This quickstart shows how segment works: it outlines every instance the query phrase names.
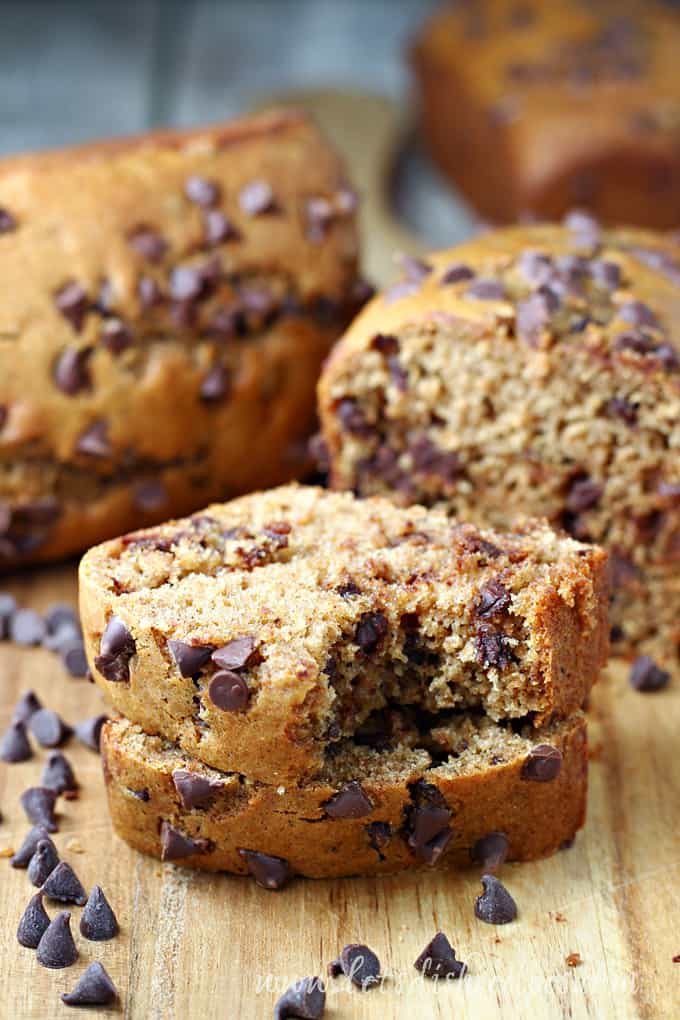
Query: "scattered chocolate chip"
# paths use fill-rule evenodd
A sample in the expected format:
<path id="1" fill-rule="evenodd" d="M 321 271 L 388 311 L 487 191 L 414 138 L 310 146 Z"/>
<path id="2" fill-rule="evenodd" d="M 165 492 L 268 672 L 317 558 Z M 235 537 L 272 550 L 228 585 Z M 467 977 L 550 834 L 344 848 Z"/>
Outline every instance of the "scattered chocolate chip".
<path id="1" fill-rule="evenodd" d="M 328 816 L 335 819 L 352 819 L 364 817 L 372 812 L 373 805 L 358 781 L 350 781 L 336 794 L 322 804 Z"/>
<path id="2" fill-rule="evenodd" d="M 36 712 L 42 708 L 42 704 L 33 691 L 29 690 L 24 693 L 16 704 L 13 713 L 13 721 L 27 723 L 31 716 Z"/>
<path id="3" fill-rule="evenodd" d="M 383 979 L 381 972 L 380 962 L 377 956 L 368 946 L 361 944 L 347 944 L 342 950 L 339 958 L 329 966 L 329 971 L 333 977 L 341 973 L 350 978 L 353 984 L 363 991 L 381 983 Z"/>
<path id="4" fill-rule="evenodd" d="M 670 680 L 670 674 L 659 667 L 649 655 L 642 655 L 637 658 L 632 665 L 629 675 L 629 684 L 636 690 L 644 693 L 660 691 L 667 686 Z"/>
<path id="5" fill-rule="evenodd" d="M 645 326 L 657 329 L 659 325 L 657 317 L 649 306 L 639 301 L 628 301 L 620 305 L 618 311 L 620 318 L 629 323 L 635 326 Z"/>
<path id="6" fill-rule="evenodd" d="M 54 790 L 58 793 L 62 793 L 66 791 L 76 791 L 78 787 L 73 770 L 66 756 L 61 751 L 52 751 L 49 755 L 41 777 L 41 785 Z"/>
<path id="7" fill-rule="evenodd" d="M 109 318 L 102 325 L 99 337 L 101 345 L 112 354 L 117 355 L 121 353 L 132 345 L 134 338 L 133 334 L 130 328 L 118 318 Z"/>
<path id="8" fill-rule="evenodd" d="M 246 680 L 237 673 L 230 670 L 220 670 L 213 675 L 208 686 L 208 696 L 215 706 L 225 711 L 239 711 L 245 708 L 249 699 L 249 690 Z"/>
<path id="9" fill-rule="evenodd" d="M 74 395 L 81 391 L 90 387 L 91 381 L 88 363 L 92 353 L 92 347 L 87 347 L 81 349 L 66 347 L 59 356 L 54 366 L 54 379 L 58 388 L 67 395 Z"/>
<path id="10" fill-rule="evenodd" d="M 490 278 L 478 278 L 469 286 L 465 292 L 465 297 L 481 300 L 503 301 L 506 297 L 506 293 L 504 285 L 501 281 Z"/>
<path id="11" fill-rule="evenodd" d="M 470 851 L 471 860 L 481 866 L 484 871 L 494 872 L 505 862 L 509 848 L 508 838 L 504 832 L 491 832 L 476 841 Z"/>
<path id="12" fill-rule="evenodd" d="M 31 716 L 28 724 L 31 732 L 41 746 L 50 748 L 58 747 L 70 737 L 72 730 L 70 726 L 62 720 L 57 713 L 49 709 L 41 708 Z"/>
<path id="13" fill-rule="evenodd" d="M 45 636 L 46 628 L 43 619 L 38 612 L 29 608 L 24 608 L 16 611 L 11 618 L 9 627 L 10 639 L 21 646 L 33 646 L 41 644 Z"/>
<path id="14" fill-rule="evenodd" d="M 256 216 L 271 212 L 275 209 L 275 202 L 273 190 L 266 181 L 259 179 L 251 182 L 243 187 L 239 194 L 239 204 L 243 212 L 250 216 Z"/>
<path id="15" fill-rule="evenodd" d="M 61 289 L 56 292 L 54 300 L 57 308 L 78 333 L 81 329 L 88 309 L 88 299 L 87 294 L 83 287 L 75 281 L 68 281 Z"/>
<path id="16" fill-rule="evenodd" d="M 566 501 L 566 506 L 569 511 L 577 514 L 593 508 L 598 505 L 604 492 L 604 486 L 587 478 L 580 478 L 573 481 L 570 486 Z"/>
<path id="17" fill-rule="evenodd" d="M 183 769 L 178 769 L 172 772 L 172 779 L 183 806 L 187 810 L 204 807 L 212 799 L 219 787 L 219 783 L 214 782 L 208 777 L 196 772 Z"/>
<path id="18" fill-rule="evenodd" d="M 488 667 L 507 668 L 515 659 L 509 639 L 502 631 L 495 630 L 491 626 L 484 624 L 478 630 L 476 638 L 476 644 L 477 658 L 481 665 Z"/>
<path id="19" fill-rule="evenodd" d="M 27 874 L 29 879 L 34 886 L 41 887 L 46 881 L 49 876 L 55 869 L 59 863 L 59 856 L 55 846 L 51 839 L 38 841 L 37 848 L 29 863 Z"/>
<path id="20" fill-rule="evenodd" d="M 77 983 L 72 992 L 61 994 L 61 999 L 67 1006 L 94 1005 L 108 1005 L 113 1003 L 118 997 L 117 991 L 108 973 L 100 962 L 96 961 L 90 964 Z"/>
<path id="21" fill-rule="evenodd" d="M 288 988 L 275 1004 L 274 1013 L 274 1020 L 288 1020 L 288 1018 L 301 1018 L 301 1020 L 319 1020 L 324 1015 L 326 999 L 325 986 L 319 977 L 311 977 L 302 979 Z"/>
<path id="22" fill-rule="evenodd" d="M 425 977 L 433 979 L 462 978 L 467 971 L 467 965 L 456 959 L 454 950 L 445 934 L 439 931 L 425 948 L 415 961 L 414 966 Z"/>
<path id="23" fill-rule="evenodd" d="M 169 639 L 167 645 L 172 657 L 178 668 L 181 676 L 187 678 L 198 674 L 209 659 L 214 649 L 213 646 L 190 645 L 176 639 Z"/>
<path id="24" fill-rule="evenodd" d="M 27 948 L 35 949 L 50 924 L 50 919 L 43 905 L 43 894 L 39 891 L 30 900 L 20 920 L 17 931 L 17 939 L 19 944 Z"/>
<path id="25" fill-rule="evenodd" d="M 198 854 L 204 854 L 210 851 L 211 845 L 208 840 L 201 838 L 193 838 L 172 827 L 167 821 L 163 821 L 161 828 L 161 860 L 166 861 L 181 859 Z"/>
<path id="26" fill-rule="evenodd" d="M 79 628 L 79 620 L 77 612 L 70 604 L 64 603 L 56 603 L 49 606 L 45 612 L 43 618 L 46 626 L 49 633 L 53 633 L 60 629 L 63 625 L 70 625 Z"/>
<path id="27" fill-rule="evenodd" d="M 88 665 L 84 645 L 81 639 L 62 643 L 59 652 L 62 663 L 71 677 L 78 678 L 82 678 L 86 676 L 88 672 Z"/>
<path id="28" fill-rule="evenodd" d="M 384 613 L 377 611 L 363 614 L 356 628 L 354 640 L 364 654 L 369 655 L 376 651 L 388 632 L 388 620 Z"/>
<path id="29" fill-rule="evenodd" d="M 0 592 L 0 639 L 4 639 L 8 637 L 11 618 L 17 609 L 16 599 L 10 593 L 4 592 Z M 9 526 L 10 520 L 10 515 L 8 514 L 7 526 Z"/>
<path id="30" fill-rule="evenodd" d="M 504 614 L 511 605 L 512 598 L 510 593 L 498 579 L 493 578 L 480 589 L 478 600 L 475 605 L 475 613 L 482 618 L 487 619 Z"/>
<path id="31" fill-rule="evenodd" d="M 254 637 L 246 635 L 232 640 L 223 646 L 212 652 L 212 660 L 220 669 L 237 670 L 246 666 L 253 655 L 256 647 Z"/>
<path id="32" fill-rule="evenodd" d="M 144 309 L 149 309 L 157 305 L 162 301 L 163 297 L 160 287 L 152 277 L 142 276 L 138 280 L 137 291 L 141 303 Z"/>
<path id="33" fill-rule="evenodd" d="M 17 763 L 29 760 L 33 754 L 31 746 L 27 736 L 24 723 L 20 721 L 14 721 L 4 733 L 0 739 L 0 760 L 9 763 Z"/>
<path id="34" fill-rule="evenodd" d="M 39 842 L 44 841 L 51 842 L 50 836 L 46 828 L 41 825 L 35 825 L 27 834 L 20 848 L 12 857 L 10 862 L 12 867 L 24 869 L 28 867 L 31 859 L 35 853 Z"/>
<path id="35" fill-rule="evenodd" d="M 450 826 L 451 813 L 445 800 L 437 787 L 422 780 L 419 780 L 410 787 L 410 794 L 412 803 L 406 811 L 406 821 L 407 843 L 420 859 L 431 865 L 436 864 L 452 838 L 453 832 Z"/>
<path id="36" fill-rule="evenodd" d="M 269 890 L 279 890 L 286 884 L 291 877 L 290 867 L 287 860 L 282 858 L 247 849 L 239 848 L 238 853 L 247 866 L 249 872 L 255 879 L 258 885 Z"/>
<path id="37" fill-rule="evenodd" d="M 230 390 L 230 375 L 228 369 L 224 366 L 219 364 L 212 367 L 202 381 L 199 390 L 201 400 L 206 403 L 217 402 L 223 400 L 228 394 Z"/>
<path id="38" fill-rule="evenodd" d="M 101 714 L 82 721 L 74 725 L 74 732 L 77 738 L 84 744 L 94 751 L 99 753 L 100 747 L 100 740 L 102 727 L 107 720 L 106 714 Z"/>
<path id="39" fill-rule="evenodd" d="M 67 903 L 74 903 L 80 906 L 84 905 L 87 900 L 86 892 L 71 866 L 66 861 L 60 861 L 48 877 L 43 886 L 43 892 L 48 898 Z"/>
<path id="40" fill-rule="evenodd" d="M 36 956 L 39 963 L 48 968 L 59 969 L 71 966 L 78 958 L 78 951 L 72 936 L 70 928 L 71 913 L 64 912 L 57 915 L 51 922 L 43 934 L 37 947 Z"/>
<path id="41" fill-rule="evenodd" d="M 481 877 L 481 881 L 484 891 L 475 901 L 475 914 L 478 919 L 491 924 L 504 924 L 514 921 L 517 916 L 517 906 L 511 895 L 499 880 L 494 875 L 486 874 Z"/>
<path id="42" fill-rule="evenodd" d="M 129 664 L 131 659 L 136 653 L 136 644 L 129 630 L 125 624 L 119 617 L 114 615 L 110 619 L 102 635 L 100 643 L 100 653 L 95 659 L 95 667 L 106 679 L 112 682 L 129 682 Z"/>
<path id="43" fill-rule="evenodd" d="M 562 753 L 558 748 L 548 744 L 541 744 L 533 747 L 525 759 L 523 764 L 521 776 L 525 780 L 540 782 L 549 782 L 557 778 L 561 770 L 562 762 Z"/>
<path id="44" fill-rule="evenodd" d="M 439 282 L 443 285 L 455 284 L 463 281 L 473 279 L 475 274 L 471 267 L 463 263 L 453 263 L 446 268 Z"/>
<path id="45" fill-rule="evenodd" d="M 17 227 L 17 222 L 14 216 L 5 208 L 0 208 L 0 234 L 2 234 L 14 231 Z"/>
<path id="46" fill-rule="evenodd" d="M 204 221 L 204 234 L 206 243 L 211 246 L 215 246 L 230 240 L 239 240 L 241 235 L 226 215 L 222 212 L 218 210 L 210 210 L 205 214 Z"/>
<path id="47" fill-rule="evenodd" d="M 79 434 L 76 444 L 76 448 L 79 453 L 94 457 L 106 457 L 110 456 L 112 452 L 112 448 L 108 433 L 108 422 L 100 419 Z"/>
<path id="48" fill-rule="evenodd" d="M 104 941 L 112 939 L 120 931 L 116 916 L 100 886 L 95 885 L 92 890 L 82 913 L 79 926 L 81 934 L 86 938 L 93 941 Z"/>
<path id="49" fill-rule="evenodd" d="M 161 261 L 168 247 L 167 243 L 161 235 L 148 226 L 141 225 L 128 235 L 128 242 L 133 249 L 144 259 L 153 263 L 157 263 Z"/>
<path id="50" fill-rule="evenodd" d="M 184 188 L 185 194 L 190 201 L 204 208 L 208 208 L 216 204 L 220 197 L 220 187 L 218 183 L 212 180 L 204 178 L 198 175 L 191 175 L 186 179 Z"/>

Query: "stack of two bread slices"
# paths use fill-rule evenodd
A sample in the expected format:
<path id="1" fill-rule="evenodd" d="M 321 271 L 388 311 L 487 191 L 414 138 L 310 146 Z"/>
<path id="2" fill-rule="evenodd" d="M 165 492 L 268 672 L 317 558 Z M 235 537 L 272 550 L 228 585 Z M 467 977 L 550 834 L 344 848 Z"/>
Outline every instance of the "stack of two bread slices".
<path id="1" fill-rule="evenodd" d="M 317 877 L 382 872 L 482 858 L 488 834 L 498 832 L 511 860 L 547 855 L 571 839 L 583 821 L 586 789 L 586 733 L 581 708 L 606 655 L 606 554 L 531 521 L 502 534 L 455 523 L 435 510 L 399 508 L 380 498 L 357 500 L 350 494 L 291 486 L 211 507 L 201 514 L 107 543 L 88 552 L 81 565 L 81 614 L 94 677 L 121 716 L 103 728 L 102 751 L 112 819 L 118 834 L 141 851 L 199 868 L 252 874 L 264 887 L 279 888 L 293 873 Z"/>

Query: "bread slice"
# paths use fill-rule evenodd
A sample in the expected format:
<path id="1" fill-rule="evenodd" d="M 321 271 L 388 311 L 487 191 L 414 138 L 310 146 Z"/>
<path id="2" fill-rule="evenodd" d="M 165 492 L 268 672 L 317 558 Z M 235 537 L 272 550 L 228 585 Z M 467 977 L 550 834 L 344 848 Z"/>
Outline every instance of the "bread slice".
<path id="1" fill-rule="evenodd" d="M 491 720 L 528 720 L 536 726 L 581 707 L 607 654 L 606 554 L 553 532 L 544 522 L 524 522 L 505 534 L 454 523 L 443 514 L 416 507 L 401 510 L 385 500 L 364 500 L 311 487 L 290 486 L 246 497 L 156 529 L 134 533 L 90 550 L 80 564 L 81 615 L 92 674 L 118 711 L 147 731 L 177 742 L 183 751 L 214 767 L 267 783 L 296 782 L 319 773 L 338 742 L 355 736 L 383 710 L 408 706 L 427 714 L 434 726 L 440 713 L 463 709 L 484 712 Z"/>
<path id="2" fill-rule="evenodd" d="M 186 755 L 178 746 L 149 735 L 125 719 L 107 722 L 102 733 L 102 753 L 111 815 L 117 833 L 137 850 L 196 868 L 244 873 L 249 870 L 272 889 L 293 874 L 320 877 L 392 872 L 435 864 L 464 865 L 474 859 L 483 866 L 489 848 L 506 848 L 510 860 L 526 860 L 549 854 L 572 840 L 584 819 L 587 773 L 585 719 L 578 714 L 535 731 L 526 725 L 519 730 L 470 716 L 451 717 L 423 747 L 422 738 L 405 730 L 389 749 L 380 750 L 343 741 L 316 780 L 297 787 L 262 785 L 236 773 L 219 772 Z"/>
<path id="3" fill-rule="evenodd" d="M 484 526 L 507 527 L 518 512 L 545 517 L 581 540 L 602 543 L 610 549 L 613 572 L 612 624 L 621 651 L 656 643 L 668 661 L 680 665 L 680 350 L 676 340 L 679 318 L 680 246 L 669 237 L 631 230 L 604 231 L 590 217 L 573 216 L 562 226 L 522 227 L 495 232 L 406 266 L 406 279 L 374 300 L 355 322 L 332 354 L 319 386 L 320 415 L 329 458 L 331 485 L 366 495 L 382 494 L 406 505 L 412 502 L 441 506 L 455 516 Z"/>

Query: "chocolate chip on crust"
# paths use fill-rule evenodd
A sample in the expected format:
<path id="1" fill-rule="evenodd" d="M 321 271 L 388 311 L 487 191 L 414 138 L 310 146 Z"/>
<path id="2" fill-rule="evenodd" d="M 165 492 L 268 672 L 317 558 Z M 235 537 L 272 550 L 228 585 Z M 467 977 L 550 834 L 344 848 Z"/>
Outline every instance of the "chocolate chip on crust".
<path id="1" fill-rule="evenodd" d="M 649 306 L 640 301 L 635 300 L 626 302 L 620 305 L 618 311 L 620 318 L 635 326 L 644 326 L 652 328 L 658 328 L 659 323 L 655 314 Z"/>
<path id="2" fill-rule="evenodd" d="M 670 680 L 670 674 L 659 667 L 649 655 L 642 655 L 635 660 L 631 667 L 629 675 L 629 684 L 636 690 L 644 693 L 660 691 L 667 686 Z"/>
<path id="3" fill-rule="evenodd" d="M 207 211 L 204 217 L 204 235 L 206 244 L 210 246 L 215 246 L 230 240 L 240 240 L 241 235 L 226 215 L 220 210 L 212 209 Z"/>
<path id="4" fill-rule="evenodd" d="M 456 959 L 454 950 L 444 932 L 438 932 L 425 948 L 415 961 L 414 966 L 425 977 L 433 979 L 444 979 L 449 978 L 458 979 L 464 976 L 468 969 L 466 964 Z"/>
<path id="5" fill-rule="evenodd" d="M 88 456 L 104 458 L 110 456 L 112 452 L 112 448 L 108 433 L 108 424 L 105 420 L 100 420 L 95 422 L 79 434 L 76 444 L 77 452 Z"/>
<path id="6" fill-rule="evenodd" d="M 213 675 L 208 686 L 208 696 L 214 705 L 218 708 L 225 711 L 240 711 L 247 706 L 249 698 L 249 689 L 246 680 L 239 674 L 230 670 L 221 670 Z"/>
<path id="7" fill-rule="evenodd" d="M 55 304 L 58 310 L 70 323 L 77 332 L 81 330 L 87 310 L 88 304 L 87 294 L 83 287 L 75 281 L 69 281 L 58 290 L 54 297 Z"/>
<path id="8" fill-rule="evenodd" d="M 478 919 L 491 924 L 505 924 L 515 920 L 517 916 L 517 906 L 509 892 L 494 875 L 486 874 L 481 877 L 484 892 L 475 901 L 475 914 Z"/>
<path id="9" fill-rule="evenodd" d="M 44 882 L 42 891 L 48 898 L 66 903 L 73 903 L 82 906 L 87 902 L 87 896 L 85 890 L 72 868 L 66 861 L 60 861 Z"/>
<path id="10" fill-rule="evenodd" d="M 100 653 L 95 659 L 95 667 L 106 679 L 112 682 L 129 682 L 129 664 L 131 659 L 136 653 L 136 644 L 129 630 L 125 624 L 119 617 L 114 615 L 110 619 L 102 635 L 100 643 Z"/>
<path id="11" fill-rule="evenodd" d="M 134 338 L 131 329 L 121 320 L 117 318 L 109 318 L 102 325 L 99 338 L 101 345 L 113 355 L 117 355 L 121 353 L 132 345 Z"/>
<path id="12" fill-rule="evenodd" d="M 167 821 L 163 821 L 161 827 L 161 860 L 166 861 L 176 860 L 199 854 L 209 853 L 212 847 L 209 840 L 201 838 L 194 839 L 172 827 Z"/>
<path id="13" fill-rule="evenodd" d="M 70 726 L 62 720 L 58 713 L 46 708 L 41 708 L 30 717 L 28 725 L 31 732 L 41 746 L 51 748 L 58 747 L 70 737 L 72 730 Z"/>
<path id="14" fill-rule="evenodd" d="M 230 388 L 230 376 L 227 368 L 222 365 L 214 365 L 203 379 L 200 386 L 200 397 L 203 402 L 210 403 L 220 401 L 228 395 Z"/>
<path id="15" fill-rule="evenodd" d="M 219 788 L 219 784 L 214 782 L 208 777 L 196 772 L 184 769 L 175 769 L 172 774 L 172 780 L 184 808 L 188 810 L 205 806 L 213 797 Z"/>
<path id="16" fill-rule="evenodd" d="M 150 227 L 145 225 L 140 225 L 131 232 L 128 236 L 128 244 L 145 260 L 153 263 L 157 263 L 161 261 L 167 249 L 168 245 L 164 238 L 156 231 Z"/>
<path id="17" fill-rule="evenodd" d="M 112 939 L 119 931 L 119 926 L 116 916 L 100 886 L 95 885 L 88 898 L 81 916 L 79 925 L 81 934 L 90 941 L 104 941 Z"/>
<path id="18" fill-rule="evenodd" d="M 9 763 L 19 763 L 30 759 L 33 754 L 24 723 L 20 721 L 14 721 L 0 739 L 0 760 Z"/>
<path id="19" fill-rule="evenodd" d="M 361 990 L 367 990 L 383 981 L 380 962 L 377 956 L 368 946 L 361 944 L 349 944 L 344 946 L 338 959 L 329 965 L 329 972 L 333 977 L 341 973 L 350 978 L 353 984 Z"/>
<path id="20" fill-rule="evenodd" d="M 534 746 L 525 759 L 522 769 L 521 777 L 525 780 L 540 782 L 549 782 L 555 779 L 560 773 L 563 759 L 561 751 L 557 747 L 547 744 L 542 744 Z"/>
<path id="21" fill-rule="evenodd" d="M 481 300 L 486 300 L 501 301 L 506 299 L 506 292 L 505 287 L 502 281 L 489 278 L 477 278 L 471 284 L 465 292 L 465 297 Z"/>
<path id="22" fill-rule="evenodd" d="M 255 652 L 256 646 L 254 638 L 248 634 L 234 639 L 212 652 L 212 660 L 220 669 L 237 670 L 247 665 Z"/>
<path id="23" fill-rule="evenodd" d="M 308 977 L 300 980 L 287 989 L 275 1004 L 274 1013 L 274 1020 L 288 1020 L 288 1018 L 300 1018 L 300 1020 L 320 1020 L 325 1011 L 326 995 L 324 984 L 319 977 Z"/>
<path id="24" fill-rule="evenodd" d="M 191 175 L 185 180 L 184 190 L 185 194 L 190 201 L 204 208 L 208 208 L 216 204 L 220 197 L 220 186 L 216 181 L 205 178 L 198 175 Z"/>
<path id="25" fill-rule="evenodd" d="M 106 970 L 100 962 L 96 961 L 90 964 L 77 983 L 72 992 L 60 994 L 63 1003 L 69 1006 L 92 1005 L 110 1005 L 117 999 L 118 995 L 116 988 Z"/>
<path id="26" fill-rule="evenodd" d="M 35 852 L 29 863 L 27 871 L 28 878 L 34 886 L 41 887 L 59 863 L 59 856 L 55 846 L 51 839 L 39 841 Z"/>
<path id="27" fill-rule="evenodd" d="M 403 272 L 406 279 L 412 281 L 421 282 L 433 272 L 433 266 L 422 259 L 406 254 L 402 254 L 398 260 L 399 265 Z"/>
<path id="28" fill-rule="evenodd" d="M 239 204 L 243 212 L 254 217 L 273 211 L 276 206 L 273 190 L 269 183 L 261 179 L 256 179 L 245 185 L 239 193 Z"/>
<path id="29" fill-rule="evenodd" d="M 36 949 L 42 936 L 50 925 L 50 919 L 43 905 L 43 893 L 39 890 L 30 900 L 19 922 L 17 933 L 17 940 L 23 947 Z"/>
<path id="30" fill-rule="evenodd" d="M 17 219 L 5 208 L 0 208 L 0 234 L 11 232 L 17 228 Z"/>
<path id="31" fill-rule="evenodd" d="M 52 969 L 61 969 L 72 965 L 78 958 L 78 951 L 72 936 L 70 928 L 70 921 L 71 915 L 68 911 L 59 914 L 52 920 L 42 936 L 37 947 L 36 958 L 41 965 Z"/>
<path id="32" fill-rule="evenodd" d="M 191 645 L 175 639 L 169 639 L 166 643 L 182 677 L 188 678 L 198 674 L 209 659 L 214 650 L 214 646 Z"/>
<path id="33" fill-rule="evenodd" d="M 243 848 L 239 848 L 238 852 L 240 857 L 244 860 L 250 873 L 255 879 L 258 885 L 269 890 L 280 890 L 292 877 L 289 862 L 283 858 Z"/>
<path id="34" fill-rule="evenodd" d="M 19 849 L 13 856 L 10 862 L 12 867 L 17 868 L 27 868 L 31 859 L 35 853 L 39 842 L 42 841 L 52 842 L 46 828 L 41 825 L 35 825 L 27 834 Z"/>
<path id="35" fill-rule="evenodd" d="M 62 351 L 55 364 L 54 371 L 54 380 L 58 388 L 65 394 L 70 396 L 90 387 L 91 381 L 88 365 L 92 352 L 92 347 L 80 349 L 68 347 Z"/>
<path id="36" fill-rule="evenodd" d="M 52 751 L 49 755 L 41 777 L 41 784 L 60 793 L 67 791 L 73 792 L 79 788 L 72 767 L 65 755 L 59 751 Z"/>
<path id="37" fill-rule="evenodd" d="M 484 871 L 494 872 L 505 862 L 509 847 L 509 840 L 504 832 L 491 832 L 476 841 L 470 851 L 471 860 L 480 865 Z"/>
<path id="38" fill-rule="evenodd" d="M 342 789 L 323 804 L 326 814 L 330 817 L 336 819 L 351 819 L 364 817 L 372 812 L 373 805 L 358 781 L 350 781 Z"/>
<path id="39" fill-rule="evenodd" d="M 451 285 L 463 281 L 473 279 L 475 274 L 471 267 L 463 263 L 453 263 L 446 268 L 440 280 L 441 285 Z"/>

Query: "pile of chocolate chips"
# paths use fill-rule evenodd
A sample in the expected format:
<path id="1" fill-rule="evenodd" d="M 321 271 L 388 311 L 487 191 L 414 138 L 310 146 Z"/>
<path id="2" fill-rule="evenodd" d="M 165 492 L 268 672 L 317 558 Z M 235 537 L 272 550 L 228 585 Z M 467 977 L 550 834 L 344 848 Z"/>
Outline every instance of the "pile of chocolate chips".
<path id="1" fill-rule="evenodd" d="M 50 606 L 43 615 L 30 608 L 20 608 L 15 599 L 10 593 L 0 592 L 0 639 L 9 640 L 26 647 L 41 646 L 58 654 L 67 672 L 74 678 L 88 677 L 88 668 L 85 653 L 81 626 L 76 612 L 70 605 L 59 603 Z"/>

